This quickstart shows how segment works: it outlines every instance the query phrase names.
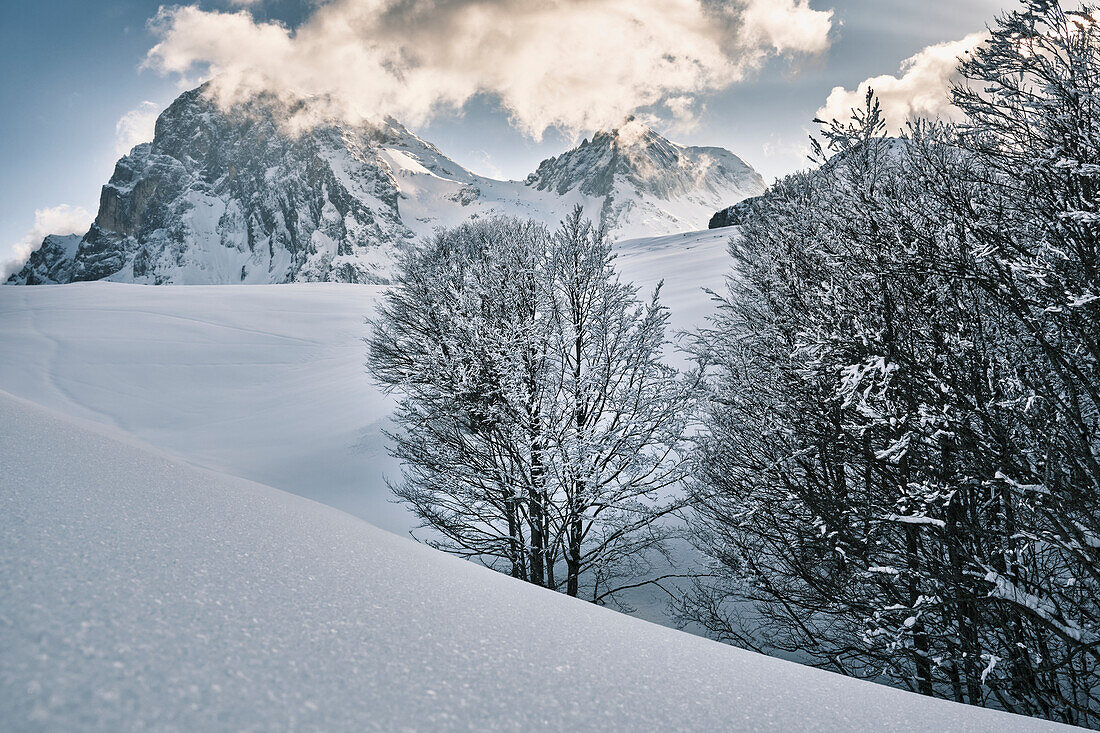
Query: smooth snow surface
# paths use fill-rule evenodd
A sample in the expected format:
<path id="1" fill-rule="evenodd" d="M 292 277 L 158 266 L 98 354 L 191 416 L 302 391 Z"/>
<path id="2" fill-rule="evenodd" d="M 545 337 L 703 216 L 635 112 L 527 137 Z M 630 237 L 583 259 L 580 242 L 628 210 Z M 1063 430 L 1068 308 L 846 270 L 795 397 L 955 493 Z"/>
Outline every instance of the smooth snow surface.
<path id="1" fill-rule="evenodd" d="M 365 370 L 365 322 L 379 291 L 373 286 L 322 284 L 230 286 L 141 286 L 103 283 L 0 288 L 0 389 L 70 414 L 113 425 L 156 446 L 204 466 L 295 491 L 352 512 L 388 529 L 405 533 L 412 521 L 400 507 L 391 503 L 381 474 L 397 474 L 397 466 L 386 457 L 383 429 L 392 405 L 373 385 Z"/>
<path id="2" fill-rule="evenodd" d="M 0 728 L 11 731 L 38 730 L 550 730 L 1014 731 L 1053 729 L 1051 724 L 927 698 L 744 652 L 538 589 L 391 535 L 339 511 L 270 488 L 199 469 L 141 446 L 114 428 L 85 424 L 0 393 Z"/>
<path id="3" fill-rule="evenodd" d="M 56 286 L 0 286 L 0 389 L 66 413 L 110 424 L 194 463 L 296 493 L 342 509 L 391 531 L 406 533 L 415 520 L 392 501 L 382 475 L 396 476 L 399 468 L 386 454 L 383 434 L 393 404 L 374 387 L 364 368 L 366 323 L 382 287 L 331 283 L 227 286 L 142 286 L 98 282 Z M 664 277 L 663 302 L 671 309 L 673 329 L 688 329 L 698 324 L 712 306 L 702 287 L 720 288 L 729 265 L 725 249 L 730 231 L 707 231 L 623 242 L 616 263 L 625 277 L 648 290 Z"/>

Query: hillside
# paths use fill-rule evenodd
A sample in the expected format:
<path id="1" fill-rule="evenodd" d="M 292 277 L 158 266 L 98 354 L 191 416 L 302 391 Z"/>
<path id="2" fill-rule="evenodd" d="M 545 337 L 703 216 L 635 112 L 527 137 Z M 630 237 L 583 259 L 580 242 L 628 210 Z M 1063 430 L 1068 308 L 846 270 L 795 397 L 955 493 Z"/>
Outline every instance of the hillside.
<path id="1" fill-rule="evenodd" d="M 119 427 L 149 443 L 202 465 L 288 490 L 337 507 L 401 534 L 411 527 L 410 517 L 390 499 L 382 474 L 396 475 L 397 467 L 386 455 L 383 430 L 393 405 L 373 385 L 364 368 L 366 324 L 381 286 L 320 283 L 256 286 L 151 287 L 101 282 L 33 288 L 0 286 L 0 389 L 64 412 Z M 702 322 L 712 305 L 702 287 L 721 288 L 728 265 L 726 229 L 620 243 L 616 263 L 625 277 L 648 289 L 664 278 L 663 301 L 670 309 L 673 329 L 685 330 Z"/>
<path id="2" fill-rule="evenodd" d="M 1022 731 L 1055 729 L 1050 723 L 933 700 L 734 649 L 538 589 L 401 539 L 335 510 L 270 488 L 198 469 L 150 450 L 111 428 L 89 426 L 0 392 L 0 588 L 0 718 L 8 730 L 146 729 L 503 730 L 628 730 L 668 728 L 706 730 Z"/>

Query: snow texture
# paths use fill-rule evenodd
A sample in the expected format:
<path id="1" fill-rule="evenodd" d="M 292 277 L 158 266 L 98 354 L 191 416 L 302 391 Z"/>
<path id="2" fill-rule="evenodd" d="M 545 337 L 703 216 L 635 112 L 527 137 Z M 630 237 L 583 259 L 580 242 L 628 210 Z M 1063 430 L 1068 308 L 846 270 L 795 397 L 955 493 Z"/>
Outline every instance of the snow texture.
<path id="1" fill-rule="evenodd" d="M 195 468 L 137 443 L 113 428 L 76 421 L 0 392 L 0 726 L 6 730 L 655 730 L 1017 731 L 1054 729 L 1053 724 L 928 698 L 741 651 L 529 586 L 381 531 L 344 513 L 264 486 Z"/>

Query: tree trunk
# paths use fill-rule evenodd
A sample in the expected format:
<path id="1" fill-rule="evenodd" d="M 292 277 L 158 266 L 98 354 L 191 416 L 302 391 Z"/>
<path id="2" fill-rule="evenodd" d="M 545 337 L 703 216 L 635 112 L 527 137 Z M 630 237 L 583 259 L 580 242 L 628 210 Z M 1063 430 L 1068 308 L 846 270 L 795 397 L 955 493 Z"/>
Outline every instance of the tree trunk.
<path id="1" fill-rule="evenodd" d="M 575 597 L 579 594 L 579 578 L 582 561 L 581 550 L 582 524 L 580 518 L 574 518 L 569 531 L 569 546 L 567 554 L 567 595 Z"/>

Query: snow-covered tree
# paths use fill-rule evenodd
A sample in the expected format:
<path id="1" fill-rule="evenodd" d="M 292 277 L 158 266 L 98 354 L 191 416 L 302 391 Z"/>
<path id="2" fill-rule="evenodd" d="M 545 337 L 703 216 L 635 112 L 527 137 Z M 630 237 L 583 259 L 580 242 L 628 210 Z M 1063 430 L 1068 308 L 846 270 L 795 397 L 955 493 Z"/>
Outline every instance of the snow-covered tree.
<path id="1" fill-rule="evenodd" d="M 381 384 L 399 396 L 392 451 L 404 464 L 403 477 L 392 489 L 423 520 L 429 543 L 541 585 L 602 601 L 613 596 L 619 584 L 641 582 L 651 550 L 660 550 L 667 531 L 664 517 L 683 503 L 675 488 L 684 471 L 684 434 L 692 405 L 689 384 L 662 362 L 667 316 L 656 291 L 648 302 L 638 301 L 636 288 L 620 281 L 614 271 L 609 240 L 576 210 L 553 235 L 540 225 L 512 219 L 485 220 L 442 232 L 404 253 L 394 284 L 379 307 L 370 341 L 370 367 Z"/>
<path id="2" fill-rule="evenodd" d="M 369 342 L 369 365 L 381 385 L 401 395 L 394 421 L 401 428 L 390 435 L 394 454 L 403 461 L 403 480 L 391 487 L 433 531 L 429 541 L 441 549 L 480 561 L 534 583 L 546 584 L 545 566 L 555 560 L 546 538 L 544 447 L 542 440 L 545 358 L 549 338 L 547 264 L 549 241 L 545 228 L 529 222 L 494 218 L 440 232 L 430 240 L 403 252 L 394 283 L 380 303 Z"/>
<path id="3" fill-rule="evenodd" d="M 551 382 L 556 397 L 548 424 L 549 445 L 548 458 L 560 496 L 553 502 L 556 528 L 565 563 L 567 593 L 576 596 L 583 574 L 589 574 L 594 598 L 609 592 L 624 569 L 630 576 L 644 572 L 646 551 L 659 545 L 663 534 L 654 520 L 681 506 L 677 486 L 684 476 L 684 434 L 693 410 L 692 389 L 662 360 L 668 313 L 659 303 L 659 285 L 646 304 L 636 299 L 637 288 L 620 281 L 613 271 L 610 239 L 584 218 L 578 206 L 553 236 L 550 362 L 556 367 Z"/>
<path id="4" fill-rule="evenodd" d="M 816 170 L 788 177 L 763 198 L 732 248 L 740 269 L 711 327 L 699 335 L 699 349 L 714 374 L 696 472 L 698 545 L 713 559 L 714 583 L 700 584 L 683 609 L 721 638 L 769 651 L 795 652 L 845 673 L 888 679 L 921 692 L 1091 726 L 1100 724 L 1100 472 L 1100 188 L 1099 32 L 1091 6 L 1068 12 L 1056 2 L 1033 1 L 997 20 L 988 43 L 963 60 L 955 101 L 968 120 L 957 126 L 916 122 L 901 139 L 885 138 L 874 98 L 849 121 L 826 124 Z"/>

